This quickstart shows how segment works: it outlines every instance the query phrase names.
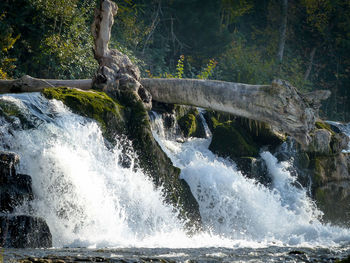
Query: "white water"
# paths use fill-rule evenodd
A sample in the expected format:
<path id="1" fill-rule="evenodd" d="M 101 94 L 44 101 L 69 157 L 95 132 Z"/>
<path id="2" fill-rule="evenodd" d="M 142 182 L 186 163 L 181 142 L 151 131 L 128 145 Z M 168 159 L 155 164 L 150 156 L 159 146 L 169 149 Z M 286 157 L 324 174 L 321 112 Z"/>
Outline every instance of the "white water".
<path id="1" fill-rule="evenodd" d="M 173 208 L 164 204 L 161 190 L 156 190 L 146 175 L 131 168 L 122 168 L 118 162 L 121 152 L 119 148 L 110 149 L 106 147 L 100 130 L 95 122 L 71 113 L 62 103 L 55 101 L 48 101 L 36 94 L 13 96 L 2 96 L 0 99 L 16 104 L 38 127 L 34 129 L 9 131 L 12 126 L 4 122 L 0 131 L 4 146 L 21 155 L 19 171 L 31 175 L 33 179 L 33 188 L 36 198 L 32 205 L 35 215 L 43 217 L 48 224 L 53 235 L 54 246 L 119 247 L 211 247 L 215 246 L 230 247 L 259 247 L 269 245 L 288 245 L 331 246 L 350 239 L 348 230 L 321 224 L 317 217 L 319 213 L 312 202 L 307 197 L 304 190 L 293 186 L 294 180 L 284 167 L 288 164 L 279 164 L 271 154 L 266 152 L 261 155 L 266 161 L 274 183 L 274 188 L 270 189 L 242 176 L 233 164 L 212 154 L 208 149 L 209 140 L 195 139 L 182 144 L 166 140 L 163 131 L 162 136 L 155 135 L 162 146 L 176 165 L 182 169 L 182 176 L 189 184 L 199 204 L 206 232 L 190 237 L 186 235 L 183 222 L 179 221 Z M 162 132 L 162 126 L 158 118 L 157 130 Z M 27 211 L 19 209 L 18 213 Z"/>

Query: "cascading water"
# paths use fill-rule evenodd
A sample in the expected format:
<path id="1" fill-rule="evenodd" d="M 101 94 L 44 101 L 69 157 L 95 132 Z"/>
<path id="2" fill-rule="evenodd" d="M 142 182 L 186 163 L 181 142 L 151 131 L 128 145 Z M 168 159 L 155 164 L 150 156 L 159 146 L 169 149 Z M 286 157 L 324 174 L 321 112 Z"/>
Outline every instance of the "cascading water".
<path id="1" fill-rule="evenodd" d="M 234 163 L 218 157 L 208 150 L 210 139 L 191 138 L 183 144 L 167 140 L 163 136 L 166 132 L 162 126 L 161 117 L 157 115 L 153 123 L 154 136 L 160 144 L 162 148 L 170 157 L 176 166 L 182 170 L 182 178 L 186 180 L 200 206 L 200 211 L 206 231 L 231 239 L 251 240 L 264 243 L 284 245 L 334 245 L 343 240 L 350 240 L 349 230 L 322 224 L 320 220 L 321 213 L 302 187 L 296 184 L 296 179 L 287 171 L 290 164 L 286 162 L 278 163 L 277 159 L 269 152 L 262 152 L 261 156 L 267 165 L 273 184 L 271 189 L 243 176 L 237 169 Z"/>
<path id="2" fill-rule="evenodd" d="M 36 196 L 28 212 L 22 206 L 17 209 L 16 213 L 32 213 L 45 219 L 51 230 L 55 247 L 71 246 L 98 247 L 238 247 L 258 247 L 270 245 L 323 246 L 337 245 L 350 240 L 350 232 L 345 229 L 322 224 L 319 219 L 320 213 L 302 188 L 295 186 L 294 179 L 287 170 L 288 163 L 280 163 L 268 152 L 262 153 L 262 158 L 266 161 L 273 183 L 271 189 L 243 176 L 231 162 L 216 156 L 207 149 L 211 139 L 191 139 L 184 143 L 178 143 L 174 140 L 167 140 L 161 119 L 156 114 L 153 123 L 154 135 L 164 150 L 177 166 L 182 169 L 182 176 L 188 183 L 199 204 L 205 232 L 188 237 L 183 223 L 178 218 L 174 208 L 164 204 L 161 189 L 156 190 L 146 174 L 132 166 L 124 169 L 118 162 L 122 152 L 118 145 L 111 149 L 107 147 L 98 125 L 92 120 L 73 114 L 60 102 L 47 100 L 39 94 L 2 95 L 0 101 L 15 105 L 21 112 L 21 118 L 9 120 L 1 117 L 1 145 L 3 149 L 14 151 L 21 156 L 19 171 L 31 175 L 33 180 L 33 190 Z M 130 159 L 134 160 L 135 156 L 131 153 Z M 120 138 L 120 144 L 127 143 Z"/>
<path id="3" fill-rule="evenodd" d="M 166 206 L 163 202 L 161 191 L 155 190 L 151 181 L 140 171 L 133 171 L 133 167 L 127 169 L 118 164 L 118 157 L 121 153 L 118 146 L 111 150 L 106 147 L 100 130 L 97 124 L 91 120 L 73 114 L 58 101 L 48 101 L 40 95 L 29 94 L 14 97 L 4 96 L 0 100 L 15 103 L 29 120 L 34 120 L 39 124 L 36 128 L 20 130 L 2 130 L 3 142 L 7 144 L 7 148 L 21 155 L 20 170 L 33 176 L 33 190 L 36 195 L 36 201 L 31 204 L 37 216 L 45 218 L 52 232 L 55 246 L 89 246 L 93 245 L 102 246 L 134 246 L 141 242 L 145 246 L 144 240 L 150 239 L 147 244 L 154 245 L 152 238 L 161 242 L 161 233 L 166 229 L 168 233 L 185 235 L 182 224 L 173 212 L 171 207 Z"/>

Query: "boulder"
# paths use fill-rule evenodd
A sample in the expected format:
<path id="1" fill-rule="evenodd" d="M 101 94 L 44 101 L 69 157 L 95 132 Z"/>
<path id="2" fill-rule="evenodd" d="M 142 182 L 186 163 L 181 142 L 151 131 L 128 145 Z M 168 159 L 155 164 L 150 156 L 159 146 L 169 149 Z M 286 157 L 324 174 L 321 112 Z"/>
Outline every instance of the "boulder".
<path id="1" fill-rule="evenodd" d="M 285 140 L 285 136 L 273 130 L 270 126 L 266 124 L 227 114 L 209 111 L 205 116 L 209 127 L 213 134 L 212 140 L 209 149 L 220 156 L 224 157 L 228 157 L 234 160 L 243 157 L 257 157 L 260 149 L 262 147 L 272 150 L 279 145 Z"/>
<path id="2" fill-rule="evenodd" d="M 185 138 L 194 137 L 202 138 L 206 138 L 206 134 L 204 125 L 201 117 L 199 112 L 196 108 L 190 107 L 186 107 L 190 109 L 187 112 L 181 116 L 180 114 L 177 114 L 177 120 L 180 128 L 182 132 L 182 134 Z M 186 106 L 178 106 L 178 108 L 182 108 Z"/>
<path id="3" fill-rule="evenodd" d="M 16 173 L 15 166 L 19 161 L 19 156 L 15 153 L 0 151 L 0 211 L 2 214 L 0 217 L 0 247 L 25 248 L 29 248 L 52 247 L 52 237 L 49 228 L 44 220 L 40 218 L 24 215 L 15 215 L 9 214 L 15 211 L 16 206 L 23 205 L 25 201 L 33 200 L 33 195 L 30 176 Z"/>
<path id="4" fill-rule="evenodd" d="M 15 153 L 0 151 L 0 212 L 10 213 L 13 212 L 16 206 L 23 204 L 24 201 L 29 201 L 33 199 L 33 194 L 31 186 L 31 177 L 27 175 L 19 174 L 16 173 L 15 166 L 19 161 L 19 156 Z"/>
<path id="5" fill-rule="evenodd" d="M 22 215 L 5 215 L 0 217 L 0 246 L 10 248 L 47 248 L 52 246 L 52 237 L 49 228 L 44 220 L 40 218 Z"/>
<path id="6" fill-rule="evenodd" d="M 342 150 L 346 149 L 348 145 L 349 141 L 349 137 L 338 129 L 339 132 L 336 132 L 334 128 L 333 128 L 327 123 L 320 121 L 316 122 L 316 128 L 310 135 L 311 139 L 311 143 L 306 147 L 305 151 L 315 156 L 323 155 L 327 155 L 338 154 L 342 152 Z"/>

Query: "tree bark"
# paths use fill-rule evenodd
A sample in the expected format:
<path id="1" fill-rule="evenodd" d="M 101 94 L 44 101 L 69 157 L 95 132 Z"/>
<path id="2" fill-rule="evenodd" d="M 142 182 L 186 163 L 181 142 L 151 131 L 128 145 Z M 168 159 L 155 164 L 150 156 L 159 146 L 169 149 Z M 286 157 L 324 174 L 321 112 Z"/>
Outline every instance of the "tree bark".
<path id="1" fill-rule="evenodd" d="M 284 50 L 285 46 L 286 38 L 287 20 L 288 6 L 288 0 L 281 0 L 282 6 L 282 19 L 280 29 L 279 47 L 278 50 L 277 55 L 279 63 L 282 63 L 283 61 Z"/>
<path id="2" fill-rule="evenodd" d="M 137 99 L 143 102 L 144 106 L 149 109 L 151 108 L 151 95 L 142 86 L 140 82 L 140 72 L 137 66 L 135 66 L 127 56 L 115 49 L 109 49 L 108 45 L 111 35 L 111 29 L 114 22 L 114 15 L 116 15 L 118 8 L 116 4 L 109 0 L 101 0 L 99 7 L 95 9 L 95 17 L 92 26 L 92 33 L 94 40 L 94 55 L 99 64 L 98 70 L 93 79 L 92 86 L 107 93 L 112 97 L 117 97 L 124 92 L 133 92 Z"/>

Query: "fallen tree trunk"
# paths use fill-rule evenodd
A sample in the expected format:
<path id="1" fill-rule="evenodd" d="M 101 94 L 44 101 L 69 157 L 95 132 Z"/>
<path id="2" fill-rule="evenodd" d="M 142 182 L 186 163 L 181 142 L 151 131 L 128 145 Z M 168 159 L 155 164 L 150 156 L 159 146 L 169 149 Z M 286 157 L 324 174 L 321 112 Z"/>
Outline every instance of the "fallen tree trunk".
<path id="1" fill-rule="evenodd" d="M 295 138 L 303 145 L 307 145 L 310 142 L 309 133 L 314 127 L 321 101 L 329 97 L 330 93 L 329 91 L 322 90 L 304 94 L 299 93 L 296 89 L 287 82 L 282 80 L 274 80 L 271 85 L 251 85 L 220 81 L 215 81 L 191 79 L 142 79 L 142 84 L 151 94 L 154 100 L 166 103 L 182 104 L 196 106 L 217 111 L 225 112 L 255 120 L 266 122 L 281 129 Z"/>
<path id="2" fill-rule="evenodd" d="M 44 88 L 53 87 L 58 87 L 62 86 L 69 87 L 73 87 L 85 90 L 91 89 L 92 81 L 91 79 L 68 80 L 46 79 L 40 79 L 34 78 L 26 75 L 18 79 L 12 80 L 0 80 L 0 93 L 12 93 L 35 92 L 41 92 Z"/>
<path id="3" fill-rule="evenodd" d="M 220 81 L 188 79 L 146 79 L 141 79 L 141 83 L 151 94 L 153 99 L 160 102 L 176 104 L 190 105 L 218 111 L 225 112 L 255 120 L 266 122 L 281 129 L 292 136 L 300 142 L 305 145 L 309 143 L 309 137 L 308 133 L 314 128 L 314 124 L 318 114 L 318 109 L 320 105 L 320 101 L 325 99 L 330 95 L 330 91 L 317 91 L 306 94 L 299 93 L 295 88 L 285 81 L 279 80 L 274 81 L 271 85 L 251 85 Z M 25 76 L 20 79 L 12 80 L 0 80 L 0 93 L 28 92 L 37 92 L 48 87 L 68 86 L 86 90 L 91 88 L 92 80 L 87 79 L 83 80 L 66 80 L 36 79 L 29 76 Z"/>

